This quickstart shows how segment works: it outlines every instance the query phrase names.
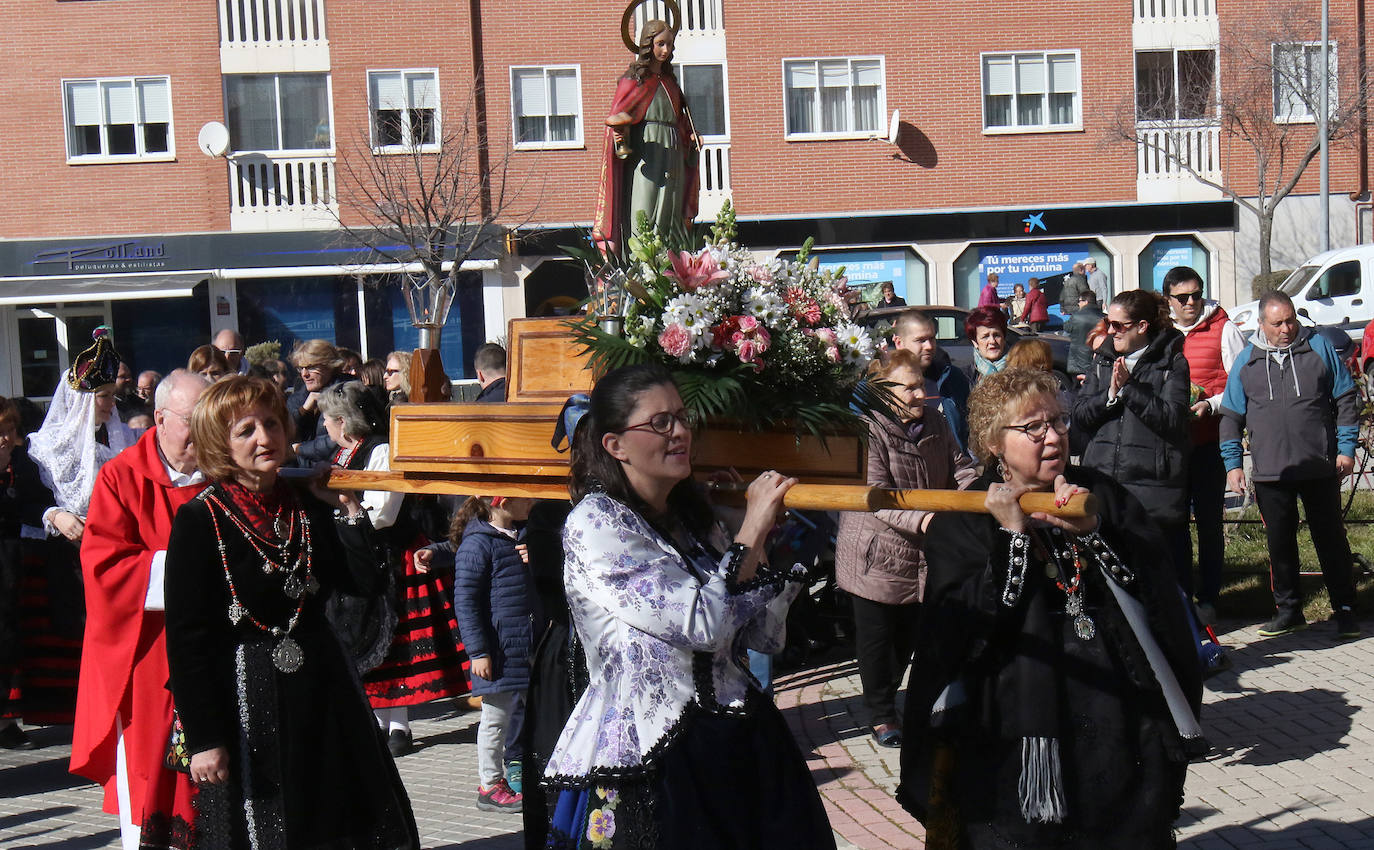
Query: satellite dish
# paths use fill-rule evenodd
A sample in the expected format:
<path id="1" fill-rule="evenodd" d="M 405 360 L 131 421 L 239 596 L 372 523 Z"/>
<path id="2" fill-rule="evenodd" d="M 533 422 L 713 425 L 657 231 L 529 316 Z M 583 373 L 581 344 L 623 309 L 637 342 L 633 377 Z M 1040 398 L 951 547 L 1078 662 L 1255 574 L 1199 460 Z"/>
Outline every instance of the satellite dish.
<path id="1" fill-rule="evenodd" d="M 895 145 L 900 131 L 899 116 L 899 110 L 894 109 L 890 120 L 888 138 L 889 143 Z"/>
<path id="2" fill-rule="evenodd" d="M 229 151 L 230 135 L 226 126 L 219 122 L 211 121 L 202 126 L 198 134 L 198 145 L 201 151 L 210 157 L 222 157 Z"/>

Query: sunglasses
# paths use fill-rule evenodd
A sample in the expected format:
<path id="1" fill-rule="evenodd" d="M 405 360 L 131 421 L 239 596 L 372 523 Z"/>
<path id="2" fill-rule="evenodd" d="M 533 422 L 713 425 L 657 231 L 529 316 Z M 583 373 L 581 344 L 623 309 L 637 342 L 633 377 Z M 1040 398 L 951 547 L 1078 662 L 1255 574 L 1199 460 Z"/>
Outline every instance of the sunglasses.
<path id="1" fill-rule="evenodd" d="M 385 369 L 384 372 L 385 375 L 392 375 L 401 373 L 401 369 Z"/>
<path id="2" fill-rule="evenodd" d="M 1107 320 L 1105 324 L 1107 332 L 1114 334 L 1122 333 L 1129 328 L 1133 327 L 1141 323 L 1142 320 L 1132 321 L 1123 323 L 1112 320 Z"/>
<path id="3" fill-rule="evenodd" d="M 1170 296 L 1181 304 L 1187 303 L 1191 301 L 1197 301 L 1201 302 L 1203 299 L 1203 295 L 1201 291 L 1192 291 L 1194 292 L 1175 293 Z"/>

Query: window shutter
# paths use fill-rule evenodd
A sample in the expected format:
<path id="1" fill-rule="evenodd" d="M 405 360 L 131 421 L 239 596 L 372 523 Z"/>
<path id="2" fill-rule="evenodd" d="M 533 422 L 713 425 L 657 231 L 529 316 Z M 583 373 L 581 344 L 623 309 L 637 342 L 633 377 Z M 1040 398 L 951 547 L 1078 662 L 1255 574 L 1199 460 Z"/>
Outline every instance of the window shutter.
<path id="1" fill-rule="evenodd" d="M 139 98 L 142 109 L 143 121 L 147 123 L 170 123 L 170 112 L 169 81 L 165 79 L 138 80 Z"/>
<path id="2" fill-rule="evenodd" d="M 816 65 L 810 62 L 792 63 L 787 66 L 787 84 L 789 89 L 812 89 L 816 87 L 817 83 Z"/>
<path id="3" fill-rule="evenodd" d="M 986 94 L 992 96 L 1013 94 L 1013 70 L 1011 57 L 1007 56 L 985 58 L 985 82 Z"/>
<path id="4" fill-rule="evenodd" d="M 578 95 L 576 73 L 570 69 L 549 71 L 550 83 L 550 90 L 552 95 L 550 115 L 575 115 L 577 111 Z"/>
<path id="5" fill-rule="evenodd" d="M 408 82 L 411 107 L 417 109 L 437 109 L 438 96 L 436 75 L 429 73 L 413 75 L 408 78 Z"/>
<path id="6" fill-rule="evenodd" d="M 850 83 L 849 63 L 844 60 L 839 61 L 827 61 L 821 63 L 821 77 L 823 87 L 847 87 Z"/>
<path id="7" fill-rule="evenodd" d="M 1045 59 L 1043 55 L 1017 56 L 1017 89 L 1020 93 L 1027 94 L 1044 93 L 1046 89 Z"/>
<path id="8" fill-rule="evenodd" d="M 107 120 L 109 124 L 135 124 L 135 113 L 132 82 L 122 82 L 120 83 L 102 83 L 105 97 Z"/>
<path id="9" fill-rule="evenodd" d="M 405 95 L 402 84 L 401 74 L 397 73 L 380 73 L 372 75 L 374 91 L 374 108 L 379 111 L 386 110 L 401 110 L 406 108 Z"/>
<path id="10" fill-rule="evenodd" d="M 516 84 L 515 89 L 517 114 L 523 116 L 543 116 L 548 114 L 546 89 L 544 73 L 541 69 L 515 71 Z"/>
<path id="11" fill-rule="evenodd" d="M 880 63 L 875 60 L 854 61 L 852 65 L 855 86 L 881 86 L 883 82 Z"/>
<path id="12" fill-rule="evenodd" d="M 1077 91 L 1077 66 L 1076 57 L 1068 55 L 1049 56 L 1051 91 L 1055 93 L 1071 93 Z"/>
<path id="13" fill-rule="evenodd" d="M 70 104 L 71 124 L 75 126 L 99 125 L 101 123 L 98 84 L 93 82 L 68 83 L 68 93 Z"/>

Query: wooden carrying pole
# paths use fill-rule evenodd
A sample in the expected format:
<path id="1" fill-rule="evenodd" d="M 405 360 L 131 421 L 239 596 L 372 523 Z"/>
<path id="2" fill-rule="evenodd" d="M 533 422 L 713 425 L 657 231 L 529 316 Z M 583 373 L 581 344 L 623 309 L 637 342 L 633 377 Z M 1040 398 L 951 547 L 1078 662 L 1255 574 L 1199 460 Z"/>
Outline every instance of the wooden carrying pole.
<path id="1" fill-rule="evenodd" d="M 926 489 L 899 490 L 859 485 L 799 484 L 787 491 L 783 506 L 797 510 L 844 511 L 868 512 L 887 509 L 986 513 L 983 491 L 932 490 Z M 383 490 L 417 493 L 449 493 L 558 499 L 568 498 L 565 481 L 540 477 L 455 475 L 365 471 L 336 469 L 331 471 L 328 486 L 334 489 Z M 1079 518 L 1097 513 L 1096 499 L 1091 493 L 1074 496 L 1063 508 L 1055 506 L 1053 493 L 1026 493 L 1019 502 L 1027 514 L 1039 512 L 1066 518 Z M 713 489 L 727 500 L 743 500 L 744 485 L 713 485 Z"/>

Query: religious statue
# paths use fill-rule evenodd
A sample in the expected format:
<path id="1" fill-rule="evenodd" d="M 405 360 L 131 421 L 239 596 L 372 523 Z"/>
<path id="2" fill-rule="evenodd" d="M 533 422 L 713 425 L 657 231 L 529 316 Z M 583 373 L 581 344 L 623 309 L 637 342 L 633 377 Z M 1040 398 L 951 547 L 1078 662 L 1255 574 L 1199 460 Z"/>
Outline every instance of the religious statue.
<path id="1" fill-rule="evenodd" d="M 677 25 L 655 19 L 646 23 L 636 44 L 627 34 L 637 2 L 625 12 L 622 34 L 628 47 L 633 46 L 636 56 L 618 83 L 610 114 L 606 121 L 606 139 L 594 233 L 597 244 L 620 244 L 633 232 L 638 212 L 645 211 L 652 226 L 661 233 L 675 233 L 688 227 L 697 214 L 699 179 L 696 160 L 700 142 L 672 66 Z M 669 3 L 670 17 L 677 17 L 676 3 Z"/>

